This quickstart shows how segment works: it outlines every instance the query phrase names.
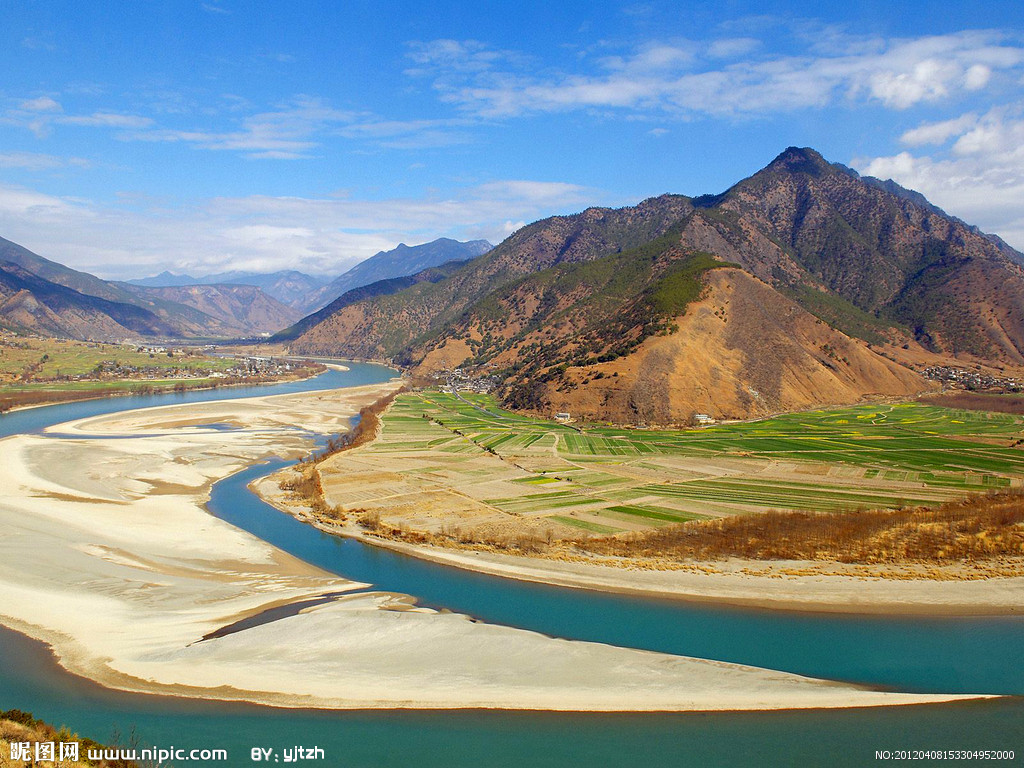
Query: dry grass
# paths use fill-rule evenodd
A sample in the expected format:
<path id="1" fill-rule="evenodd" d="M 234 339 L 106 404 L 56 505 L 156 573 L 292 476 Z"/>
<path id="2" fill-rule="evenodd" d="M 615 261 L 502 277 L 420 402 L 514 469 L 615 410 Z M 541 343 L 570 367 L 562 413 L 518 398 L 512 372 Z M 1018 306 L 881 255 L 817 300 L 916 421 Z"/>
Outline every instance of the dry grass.
<path id="1" fill-rule="evenodd" d="M 388 408 L 398 394 L 403 393 L 407 389 L 403 387 L 361 409 L 359 413 L 359 420 L 353 429 L 346 433 L 330 438 L 324 448 L 311 454 L 296 465 L 300 469 L 312 467 L 327 458 L 339 452 L 352 449 L 370 442 L 375 438 L 381 427 L 380 415 Z M 317 480 L 317 493 L 322 496 L 322 488 Z"/>
<path id="2" fill-rule="evenodd" d="M 309 508 L 314 516 L 332 522 L 345 522 L 351 514 L 362 514 L 365 510 L 346 510 L 326 503 L 317 463 L 341 451 L 348 450 L 370 442 L 376 437 L 381 425 L 380 416 L 403 388 L 361 409 L 359 413 L 360 419 L 350 432 L 330 438 L 324 448 L 314 452 L 294 465 L 290 475 L 278 483 L 281 489 L 290 492 Z M 358 521 L 367 527 L 363 520 L 364 515 Z M 379 515 L 376 522 L 379 526 Z"/>
<path id="3" fill-rule="evenodd" d="M 79 742 L 79 761 L 74 762 L 66 761 L 55 763 L 63 768 L 84 768 L 89 765 L 98 768 L 136 768 L 137 763 L 124 760 L 101 760 L 93 763 L 87 759 L 88 750 L 101 750 L 104 746 L 91 739 L 79 736 L 64 728 L 58 729 L 33 717 L 30 713 L 16 710 L 0 711 L 0 768 L 23 768 L 24 762 L 10 760 L 12 742 L 31 742 L 34 755 L 35 743 L 43 743 L 54 742 L 56 746 L 62 743 Z M 37 764 L 42 767 L 56 765 L 48 760 Z"/>
<path id="4" fill-rule="evenodd" d="M 956 409 L 983 411 L 990 411 L 1020 415 L 1024 414 L 1024 396 L 1017 396 L 997 394 L 989 394 L 961 391 L 923 396 L 916 401 L 924 404 Z"/>
<path id="5" fill-rule="evenodd" d="M 732 557 L 761 560 L 822 560 L 846 563 L 938 563 L 971 562 L 1024 556 L 1024 493 L 1017 491 L 975 497 L 934 507 L 830 513 L 777 512 L 693 522 L 614 537 L 578 539 L 574 546 L 595 554 L 624 557 L 666 557 L 690 560 L 718 560 Z"/>

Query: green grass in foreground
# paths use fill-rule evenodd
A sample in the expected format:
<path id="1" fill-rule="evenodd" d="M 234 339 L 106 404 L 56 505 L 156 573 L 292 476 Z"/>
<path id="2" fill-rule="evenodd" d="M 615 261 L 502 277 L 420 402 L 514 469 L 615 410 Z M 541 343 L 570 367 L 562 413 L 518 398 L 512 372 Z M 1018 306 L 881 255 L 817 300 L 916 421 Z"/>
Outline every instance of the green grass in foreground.
<path id="1" fill-rule="evenodd" d="M 415 455 L 426 451 L 451 457 L 443 467 L 451 483 L 459 485 L 460 460 L 489 452 L 527 471 L 515 484 L 521 494 L 486 500 L 493 506 L 515 514 L 547 514 L 550 519 L 596 533 L 615 533 L 617 520 L 656 526 L 713 514 L 750 512 L 764 509 L 839 510 L 935 503 L 969 493 L 1020 484 L 1024 477 L 1024 450 L 1010 445 L 1024 437 L 1024 416 L 953 409 L 921 404 L 869 405 L 785 415 L 763 421 L 721 425 L 695 430 L 639 430 L 602 426 L 577 428 L 502 411 L 489 396 L 427 391 L 400 395 L 385 419 L 384 437 L 369 449 Z M 467 472 L 466 482 L 481 481 L 480 468 Z"/>

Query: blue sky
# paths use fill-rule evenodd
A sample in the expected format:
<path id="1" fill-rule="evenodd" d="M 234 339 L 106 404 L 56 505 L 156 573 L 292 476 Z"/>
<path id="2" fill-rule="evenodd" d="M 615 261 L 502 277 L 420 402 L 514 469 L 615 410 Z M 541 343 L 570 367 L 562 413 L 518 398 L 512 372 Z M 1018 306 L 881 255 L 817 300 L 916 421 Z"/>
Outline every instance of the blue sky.
<path id="1" fill-rule="evenodd" d="M 201 274 L 231 268 L 269 270 L 291 268 L 332 275 L 381 249 L 443 237 L 501 239 L 525 222 L 594 205 L 626 205 L 659 193 L 716 193 L 764 166 L 787 145 L 812 146 L 829 158 L 920 190 L 942 207 L 1024 249 L 1024 2 L 845 2 L 838 9 L 827 3 L 679 2 L 448 3 L 388 2 L 12 2 L 0 2 L 0 234 L 58 261 L 108 277 L 135 277 L 168 269 Z"/>

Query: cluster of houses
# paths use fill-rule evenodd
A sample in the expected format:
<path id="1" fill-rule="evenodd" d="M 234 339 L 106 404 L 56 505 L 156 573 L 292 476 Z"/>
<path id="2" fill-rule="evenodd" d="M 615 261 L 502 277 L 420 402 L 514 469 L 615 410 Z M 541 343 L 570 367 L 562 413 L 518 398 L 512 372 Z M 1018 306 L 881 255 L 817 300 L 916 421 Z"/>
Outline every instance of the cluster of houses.
<path id="1" fill-rule="evenodd" d="M 461 367 L 453 370 L 446 370 L 435 376 L 443 384 L 443 388 L 451 392 L 464 391 L 469 391 L 482 394 L 486 394 L 492 391 L 497 384 L 497 379 L 493 377 L 472 375 L 467 373 Z"/>
<path id="2" fill-rule="evenodd" d="M 971 390 L 996 390 L 1017 392 L 1024 390 L 1024 380 L 1018 378 L 998 376 L 978 370 L 971 370 L 946 366 L 931 366 L 922 370 L 922 375 L 926 378 L 943 382 L 953 387 Z"/>

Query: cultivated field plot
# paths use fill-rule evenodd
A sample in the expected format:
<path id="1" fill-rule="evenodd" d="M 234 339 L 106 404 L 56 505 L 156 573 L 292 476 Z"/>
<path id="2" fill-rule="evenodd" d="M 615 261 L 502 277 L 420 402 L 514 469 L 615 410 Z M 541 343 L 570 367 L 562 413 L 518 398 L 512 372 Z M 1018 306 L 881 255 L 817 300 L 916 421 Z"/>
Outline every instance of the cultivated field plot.
<path id="1" fill-rule="evenodd" d="M 94 375 L 98 366 L 111 364 L 140 369 L 167 371 L 224 371 L 236 364 L 232 360 L 197 354 L 169 356 L 160 353 L 139 351 L 137 346 L 42 338 L 3 336 L 0 340 L 0 384 L 15 390 L 34 389 L 83 389 L 111 386 L 111 381 L 70 381 L 74 377 Z"/>
<path id="2" fill-rule="evenodd" d="M 385 416 L 381 438 L 361 450 L 336 455 L 320 466 L 328 504 L 375 511 L 388 523 L 436 532 L 484 528 L 509 531 L 516 526 L 560 534 L 604 534 L 648 528 L 703 517 L 780 510 L 847 510 L 935 503 L 974 492 L 1022 484 L 1024 476 L 1024 416 L 950 409 L 914 403 L 860 406 L 787 415 L 761 421 L 677 431 L 642 430 L 571 425 L 524 417 L 501 410 L 489 396 L 428 391 L 401 395 Z"/>

